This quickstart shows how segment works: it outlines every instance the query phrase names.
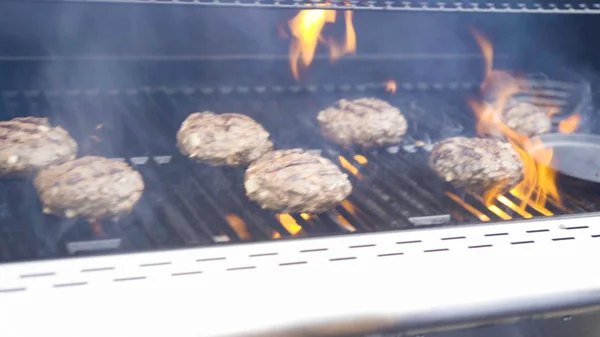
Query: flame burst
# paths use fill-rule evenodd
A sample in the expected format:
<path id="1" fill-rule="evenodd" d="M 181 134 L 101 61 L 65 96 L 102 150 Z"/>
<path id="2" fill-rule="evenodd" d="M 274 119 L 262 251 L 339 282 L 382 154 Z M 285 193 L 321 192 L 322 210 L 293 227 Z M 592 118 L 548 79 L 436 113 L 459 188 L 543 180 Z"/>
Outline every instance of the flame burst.
<path id="1" fill-rule="evenodd" d="M 579 126 L 580 122 L 581 122 L 581 118 L 580 114 L 575 114 L 561 121 L 558 126 L 558 130 L 560 133 L 569 134 L 575 132 Z"/>
<path id="2" fill-rule="evenodd" d="M 292 37 L 290 48 L 289 57 L 291 70 L 295 79 L 299 81 L 299 64 L 306 68 L 313 62 L 317 46 L 319 42 L 324 44 L 329 48 L 330 60 L 335 61 L 342 57 L 343 55 L 356 52 L 356 35 L 352 20 L 353 13 L 349 10 L 344 11 L 344 18 L 346 29 L 345 40 L 341 43 L 337 42 L 330 38 L 325 38 L 320 35 L 326 23 L 335 23 L 337 14 L 336 10 L 316 9 L 302 10 L 288 23 Z M 316 6 L 329 6 L 329 4 L 316 4 Z"/>
<path id="3" fill-rule="evenodd" d="M 284 228 L 292 235 L 297 235 L 304 234 L 302 228 L 290 214 L 283 213 L 281 214 L 277 214 L 276 217 L 277 219 Z"/>
<path id="4" fill-rule="evenodd" d="M 248 232 L 246 223 L 238 215 L 234 214 L 227 214 L 226 213 L 225 218 L 229 225 L 236 233 L 239 238 L 243 240 L 250 240 L 252 235 Z"/>
<path id="5" fill-rule="evenodd" d="M 394 95 L 397 89 L 397 85 L 396 81 L 392 80 L 387 80 L 385 86 L 385 92 L 388 92 Z"/>
<path id="6" fill-rule="evenodd" d="M 555 181 L 556 172 L 548 166 L 552 160 L 553 150 L 545 147 L 539 137 L 530 138 L 511 129 L 501 121 L 501 116 L 510 98 L 519 93 L 529 92 L 529 89 L 519 85 L 517 79 L 505 72 L 493 69 L 493 46 L 483 35 L 475 31 L 473 33 L 482 51 L 485 61 L 485 76 L 480 89 L 492 94 L 494 104 L 470 99 L 469 102 L 477 119 L 477 134 L 481 136 L 492 135 L 500 135 L 507 138 L 519 155 L 524 165 L 524 179 L 510 192 L 521 200 L 517 213 L 530 215 L 525 210 L 525 206 L 529 205 L 536 209 L 543 209 L 549 197 L 560 205 L 560 198 Z M 486 191 L 484 200 L 489 209 L 495 199 L 506 205 L 501 184 Z M 510 208 L 516 208 L 511 203 Z M 549 111 L 550 115 L 554 111 Z"/>

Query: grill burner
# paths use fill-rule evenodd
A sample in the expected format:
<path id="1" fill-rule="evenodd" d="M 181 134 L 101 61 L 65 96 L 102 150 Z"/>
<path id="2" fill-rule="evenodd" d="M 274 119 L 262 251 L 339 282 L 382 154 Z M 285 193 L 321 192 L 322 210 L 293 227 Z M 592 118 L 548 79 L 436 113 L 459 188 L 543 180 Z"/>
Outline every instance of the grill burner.
<path id="1" fill-rule="evenodd" d="M 67 129 L 80 145 L 80 155 L 100 155 L 129 161 L 145 178 L 146 192 L 135 210 L 117 223 L 109 221 L 91 225 L 83 221 L 61 218 L 42 214 L 41 207 L 30 181 L 14 180 L 0 182 L 0 261 L 8 262 L 91 254 L 178 248 L 229 242 L 260 241 L 275 239 L 405 229 L 426 225 L 450 225 L 585 212 L 600 210 L 600 201 L 588 191 L 577 191 L 576 197 L 565 195 L 565 206 L 529 207 L 523 212 L 513 207 L 520 202 L 517 196 L 509 194 L 499 198 L 495 206 L 486 208 L 481 198 L 454 189 L 435 177 L 427 168 L 428 153 L 424 150 L 437 140 L 474 129 L 474 122 L 464 102 L 465 95 L 475 89 L 463 87 L 401 90 L 393 96 L 383 95 L 382 86 L 371 84 L 362 86 L 327 87 L 322 93 L 298 88 L 263 89 L 153 89 L 100 91 L 86 90 L 55 92 L 46 91 L 6 92 L 2 95 L 2 120 L 22 116 L 46 116 Z M 295 214 L 279 215 L 259 208 L 243 195 L 243 169 L 215 168 L 195 164 L 179 155 L 175 145 L 175 134 L 181 122 L 190 113 L 203 110 L 245 113 L 262 123 L 272 135 L 276 148 L 304 147 L 310 149 L 324 149 L 323 154 L 344 167 L 353 181 L 354 193 L 335 210 L 319 215 Z M 367 96 L 379 96 L 400 107 L 409 122 L 409 133 L 402 147 L 362 153 L 351 150 L 342 150 L 323 141 L 316 126 L 315 116 L 320 109 L 343 97 Z"/>

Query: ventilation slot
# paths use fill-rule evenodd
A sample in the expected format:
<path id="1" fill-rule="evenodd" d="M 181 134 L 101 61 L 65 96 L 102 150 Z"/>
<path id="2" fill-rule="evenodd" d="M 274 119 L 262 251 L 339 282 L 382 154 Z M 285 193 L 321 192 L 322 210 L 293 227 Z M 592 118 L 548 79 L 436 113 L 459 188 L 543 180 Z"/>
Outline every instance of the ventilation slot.
<path id="1" fill-rule="evenodd" d="M 409 244 L 420 243 L 423 241 L 419 240 L 414 240 L 410 241 L 401 241 L 395 243 L 397 244 Z"/>
<path id="2" fill-rule="evenodd" d="M 586 226 L 573 226 L 571 227 L 564 227 L 564 229 L 569 230 L 587 229 L 590 227 Z"/>
<path id="3" fill-rule="evenodd" d="M 201 259 L 197 259 L 196 262 L 202 262 L 215 261 L 224 260 L 227 258 L 223 257 L 219 257 L 215 258 L 211 258 Z"/>
<path id="4" fill-rule="evenodd" d="M 453 240 L 466 239 L 466 237 L 464 236 L 460 236 L 456 237 L 447 237 L 440 239 L 445 241 L 448 240 Z"/>
<path id="5" fill-rule="evenodd" d="M 359 248 L 375 247 L 377 245 L 373 244 L 367 244 L 363 245 L 359 245 L 349 246 L 350 249 Z"/>
<path id="6" fill-rule="evenodd" d="M 170 262 L 159 262 L 157 263 L 141 264 L 140 267 L 150 267 L 161 266 L 173 264 Z"/>
<path id="7" fill-rule="evenodd" d="M 70 287 L 79 286 L 87 285 L 89 283 L 85 282 L 75 282 L 73 283 L 69 283 L 57 284 L 53 285 L 53 287 L 58 288 Z"/>
<path id="8" fill-rule="evenodd" d="M 111 271 L 117 269 L 114 267 L 102 267 L 104 268 L 99 268 L 85 269 L 81 270 L 82 273 L 87 272 L 94 272 L 107 271 Z"/>
<path id="9" fill-rule="evenodd" d="M 22 288 L 12 288 L 0 289 L 0 293 L 16 292 L 23 291 L 24 291 L 28 288 L 24 288 L 24 287 Z"/>
<path id="10" fill-rule="evenodd" d="M 262 253 L 260 254 L 252 254 L 248 256 L 251 257 L 258 257 L 271 256 L 275 256 L 279 254 L 277 253 Z"/>
<path id="11" fill-rule="evenodd" d="M 531 244 L 535 242 L 532 240 L 530 241 L 521 241 L 511 242 L 512 245 L 518 245 L 527 244 Z"/>
<path id="12" fill-rule="evenodd" d="M 280 263 L 279 266 L 286 266 L 299 265 L 306 264 L 309 262 L 305 261 L 299 261 L 297 262 L 292 262 Z"/>
<path id="13" fill-rule="evenodd" d="M 572 237 L 562 237 L 560 238 L 552 238 L 552 241 L 562 241 L 573 240 L 576 238 Z"/>
<path id="14" fill-rule="evenodd" d="M 202 274 L 204 272 L 202 271 L 192 271 L 190 272 L 186 272 L 174 273 L 170 275 L 172 276 L 186 276 Z"/>
<path id="15" fill-rule="evenodd" d="M 355 257 L 342 257 L 340 258 L 333 258 L 328 260 L 332 262 L 338 261 L 353 260 L 357 258 Z"/>
<path id="16" fill-rule="evenodd" d="M 525 232 L 530 233 L 534 233 L 549 232 L 549 230 L 547 229 L 540 229 L 536 230 L 528 230 Z"/>
<path id="17" fill-rule="evenodd" d="M 470 246 L 467 248 L 471 249 L 486 248 L 494 247 L 492 246 L 494 245 L 489 244 L 485 244 L 487 245 L 478 245 Z"/>
<path id="18" fill-rule="evenodd" d="M 318 248 L 316 249 L 300 250 L 301 253 L 318 252 L 325 251 L 329 250 L 326 248 Z"/>
<path id="19" fill-rule="evenodd" d="M 44 273 L 28 274 L 20 275 L 20 278 L 29 278 L 42 277 L 53 276 L 57 273 L 51 272 L 48 272 Z"/>
<path id="20" fill-rule="evenodd" d="M 502 236 L 506 236 L 509 234 L 507 233 L 488 233 L 490 234 L 485 234 L 486 237 L 491 237 Z"/>
<path id="21" fill-rule="evenodd" d="M 403 255 L 405 254 L 402 252 L 398 252 L 394 253 L 390 253 L 380 254 L 376 256 L 381 257 L 398 256 Z"/>
<path id="22" fill-rule="evenodd" d="M 440 252 L 449 251 L 449 249 L 447 248 L 439 248 L 441 249 L 436 249 L 424 250 L 425 253 L 429 253 Z"/>
<path id="23" fill-rule="evenodd" d="M 144 276 L 140 276 L 142 277 L 135 277 L 123 278 L 119 278 L 112 280 L 115 282 L 120 282 L 129 281 L 142 280 L 147 278 Z"/>
<path id="24" fill-rule="evenodd" d="M 257 267 L 255 266 L 246 266 L 244 267 L 240 267 L 228 268 L 227 271 L 232 271 L 245 270 L 254 269 Z"/>

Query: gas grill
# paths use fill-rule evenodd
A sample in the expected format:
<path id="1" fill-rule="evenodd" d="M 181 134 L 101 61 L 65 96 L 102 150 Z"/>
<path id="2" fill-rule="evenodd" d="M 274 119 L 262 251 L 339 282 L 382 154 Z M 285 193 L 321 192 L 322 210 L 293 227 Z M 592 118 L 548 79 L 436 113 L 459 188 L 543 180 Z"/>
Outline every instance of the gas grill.
<path id="1" fill-rule="evenodd" d="M 305 76 L 297 81 L 289 74 L 288 43 L 277 29 L 308 3 L 303 1 L 107 0 L 38 1 L 0 4 L 0 39 L 6 47 L 0 50 L 0 120 L 24 116 L 48 117 L 53 125 L 61 125 L 79 142 L 79 155 L 99 155 L 128 163 L 142 174 L 146 188 L 134 211 L 120 219 L 92 223 L 44 214 L 31 179 L 0 180 L 0 308 L 2 336 L 19 336 L 61 329 L 62 335 L 108 335 L 263 336 L 383 336 L 418 335 L 444 337 L 468 335 L 595 336 L 600 285 L 592 264 L 582 262 L 600 253 L 599 196 L 596 186 L 558 174 L 561 202 L 550 200 L 541 206 L 514 189 L 497 196 L 490 205 L 479 195 L 452 187 L 427 168 L 433 143 L 452 136 L 476 136 L 476 121 L 466 98 L 479 95 L 485 62 L 468 33 L 473 26 L 494 34 L 494 68 L 523 72 L 522 86 L 536 89 L 534 94 L 519 97 L 540 106 L 555 107 L 552 132 L 558 132 L 559 122 L 577 113 L 581 116 L 578 133 L 597 134 L 597 65 L 591 61 L 596 51 L 572 43 L 580 32 L 594 31 L 593 16 L 543 15 L 548 14 L 600 14 L 599 4 L 489 1 L 482 3 L 459 1 L 332 1 L 327 9 L 354 10 L 359 52 L 332 63 L 325 54 L 317 54 Z M 321 154 L 340 166 L 353 183 L 353 193 L 336 208 L 321 214 L 284 214 L 262 209 L 243 194 L 244 169 L 202 166 L 180 155 L 174 135 L 189 113 L 205 111 L 246 113 L 267 128 L 277 149 L 302 148 Z M 400 108 L 408 122 L 408 132 L 401 144 L 377 149 L 342 148 L 321 138 L 315 114 L 340 98 L 379 97 Z M 527 38 L 501 31 L 503 27 L 528 27 L 524 22 L 549 28 L 534 31 L 529 39 L 547 40 L 536 58 L 525 57 L 535 49 Z M 407 32 L 424 19 L 455 30 L 424 29 L 419 40 Z M 378 37 L 403 41 L 400 46 L 377 43 Z M 403 20 L 384 23 L 396 15 Z M 112 322 L 98 325 L 98 318 Z"/>

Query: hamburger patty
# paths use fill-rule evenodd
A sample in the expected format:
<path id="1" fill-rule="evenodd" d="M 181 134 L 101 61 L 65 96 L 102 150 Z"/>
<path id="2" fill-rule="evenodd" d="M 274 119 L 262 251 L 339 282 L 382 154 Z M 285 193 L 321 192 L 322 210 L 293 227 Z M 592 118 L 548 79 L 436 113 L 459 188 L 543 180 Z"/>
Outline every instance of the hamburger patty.
<path id="1" fill-rule="evenodd" d="M 465 188 L 477 192 L 481 192 L 498 185 L 505 190 L 515 186 L 523 179 L 523 164 L 518 154 L 511 144 L 495 139 L 479 138 L 453 137 L 437 142 L 432 149 L 429 165 L 441 178 L 457 187 Z"/>
<path id="2" fill-rule="evenodd" d="M 29 117 L 22 117 L 0 122 L 0 176 L 6 177 L 27 175 L 49 166 L 63 163 L 76 157 L 77 149 L 77 143 L 70 136 L 67 131 L 60 127 L 52 127 L 47 118 Z"/>
<path id="3" fill-rule="evenodd" d="M 246 194 L 250 200 L 257 202 L 261 207 L 286 213 L 319 213 L 329 210 L 345 199 L 352 192 L 352 186 L 346 175 L 331 161 L 318 155 L 307 152 L 301 149 L 288 149 L 286 150 L 277 150 L 266 154 L 249 166 L 245 175 L 245 185 Z"/>
<path id="4" fill-rule="evenodd" d="M 181 153 L 199 162 L 204 162 L 214 166 L 244 166 L 257 159 L 265 153 L 273 149 L 273 144 L 269 139 L 269 134 L 264 127 L 249 117 L 241 114 L 233 113 L 216 114 L 211 112 L 201 112 L 192 114 L 183 122 L 177 134 L 177 143 Z"/>
<path id="5" fill-rule="evenodd" d="M 508 100 L 508 102 L 503 112 L 501 119 L 508 127 L 515 131 L 530 137 L 543 134 L 549 132 L 552 126 L 551 118 L 548 115 L 546 110 L 536 105 L 515 99 Z"/>
<path id="6" fill-rule="evenodd" d="M 340 99 L 336 104 L 321 111 L 317 117 L 324 137 L 342 146 L 360 145 L 365 148 L 396 144 L 400 142 L 407 130 L 407 121 L 398 109 L 387 102 L 376 98 L 361 98 L 352 100 Z"/>
<path id="7" fill-rule="evenodd" d="M 144 185 L 141 175 L 124 162 L 120 162 L 102 157 L 87 156 L 39 171 L 34 183 L 44 207 L 44 213 L 51 213 L 69 218 L 79 216 L 91 220 L 96 220 L 108 217 L 118 217 L 131 211 L 140 198 L 144 189 Z"/>

